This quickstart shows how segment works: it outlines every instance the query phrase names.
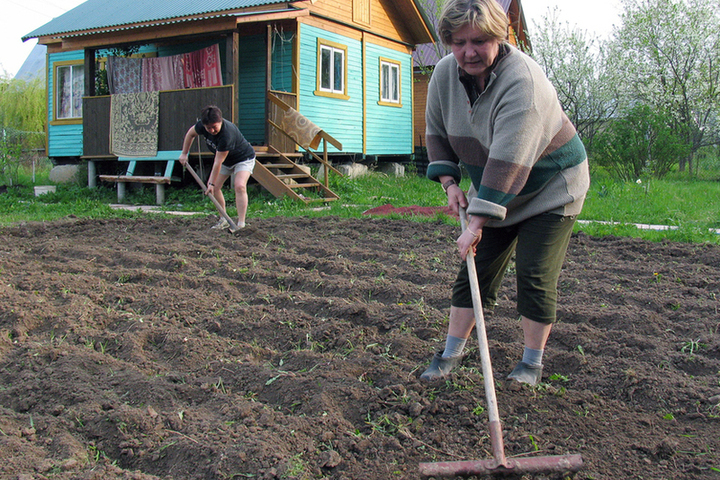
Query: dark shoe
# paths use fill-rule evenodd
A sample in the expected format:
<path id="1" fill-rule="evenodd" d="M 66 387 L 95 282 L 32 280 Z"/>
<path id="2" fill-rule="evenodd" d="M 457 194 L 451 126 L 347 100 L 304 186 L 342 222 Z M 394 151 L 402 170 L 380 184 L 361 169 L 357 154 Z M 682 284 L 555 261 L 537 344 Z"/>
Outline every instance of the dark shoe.
<path id="1" fill-rule="evenodd" d="M 441 352 L 436 352 L 429 366 L 424 373 L 418 379 L 428 382 L 430 382 L 447 377 L 453 368 L 454 368 L 462 363 L 463 356 L 453 357 L 442 357 Z"/>
<path id="2" fill-rule="evenodd" d="M 520 362 L 507 377 L 509 379 L 515 380 L 521 383 L 525 383 L 534 386 L 540 381 L 543 369 L 542 365 L 538 366 L 533 366 L 523 362 Z"/>

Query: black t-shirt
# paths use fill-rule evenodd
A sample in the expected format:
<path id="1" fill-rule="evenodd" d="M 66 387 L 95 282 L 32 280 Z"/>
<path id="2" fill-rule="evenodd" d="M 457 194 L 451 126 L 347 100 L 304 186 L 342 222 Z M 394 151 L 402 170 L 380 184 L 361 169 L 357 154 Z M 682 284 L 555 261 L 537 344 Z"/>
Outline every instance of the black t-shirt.
<path id="1" fill-rule="evenodd" d="M 255 152 L 253 148 L 250 144 L 244 137 L 236 125 L 224 118 L 222 122 L 222 127 L 217 135 L 210 135 L 200 121 L 196 122 L 195 129 L 196 133 L 203 136 L 210 151 L 214 153 L 218 151 L 224 152 L 225 151 L 229 152 L 223 164 L 230 167 L 240 162 L 251 159 L 255 157 Z"/>

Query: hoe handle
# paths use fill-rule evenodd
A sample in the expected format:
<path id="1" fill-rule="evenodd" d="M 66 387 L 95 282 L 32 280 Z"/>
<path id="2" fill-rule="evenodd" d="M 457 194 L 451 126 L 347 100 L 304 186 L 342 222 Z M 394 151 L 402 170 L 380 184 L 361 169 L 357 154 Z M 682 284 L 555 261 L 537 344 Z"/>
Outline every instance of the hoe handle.
<path id="1" fill-rule="evenodd" d="M 225 210 L 214 196 L 215 195 L 206 195 L 211 199 L 215 206 L 218 211 L 221 215 L 229 224 L 232 231 L 236 230 L 237 226 L 233 220 L 229 217 Z M 190 165 L 188 162 L 185 166 L 190 173 L 202 189 L 204 193 L 207 189 L 204 183 Z"/>

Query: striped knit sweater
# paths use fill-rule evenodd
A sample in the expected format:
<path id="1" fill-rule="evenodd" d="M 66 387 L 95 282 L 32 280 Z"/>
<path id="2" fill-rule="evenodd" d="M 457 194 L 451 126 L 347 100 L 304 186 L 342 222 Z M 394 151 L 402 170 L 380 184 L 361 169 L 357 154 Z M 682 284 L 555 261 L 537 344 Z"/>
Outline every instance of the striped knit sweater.
<path id="1" fill-rule="evenodd" d="M 436 182 L 441 175 L 452 175 L 459 183 L 461 176 L 460 161 L 472 180 L 468 213 L 492 218 L 486 226 L 494 227 L 511 225 L 545 212 L 576 216 L 581 210 L 589 184 L 589 173 L 586 152 L 575 128 L 562 110 L 554 88 L 535 61 L 512 46 L 503 43 L 485 90 L 476 95 L 452 54 L 441 59 L 434 70 L 429 87 L 426 115 L 427 126 L 426 138 L 429 161 L 427 177 Z"/>

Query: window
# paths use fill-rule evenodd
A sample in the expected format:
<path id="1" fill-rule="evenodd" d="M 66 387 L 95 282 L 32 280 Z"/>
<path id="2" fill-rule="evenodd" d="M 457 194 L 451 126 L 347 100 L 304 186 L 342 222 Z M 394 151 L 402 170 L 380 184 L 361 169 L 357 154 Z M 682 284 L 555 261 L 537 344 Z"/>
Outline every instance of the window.
<path id="1" fill-rule="evenodd" d="M 347 51 L 347 47 L 345 46 L 322 40 L 318 40 L 318 74 L 316 95 L 320 95 L 347 98 L 346 91 Z"/>
<path id="2" fill-rule="evenodd" d="M 82 118 L 82 100 L 84 93 L 84 65 L 81 63 L 65 63 L 57 62 L 55 70 L 55 120 L 66 120 Z"/>
<path id="3" fill-rule="evenodd" d="M 380 58 L 380 104 L 395 106 L 400 106 L 400 64 L 393 61 Z"/>

